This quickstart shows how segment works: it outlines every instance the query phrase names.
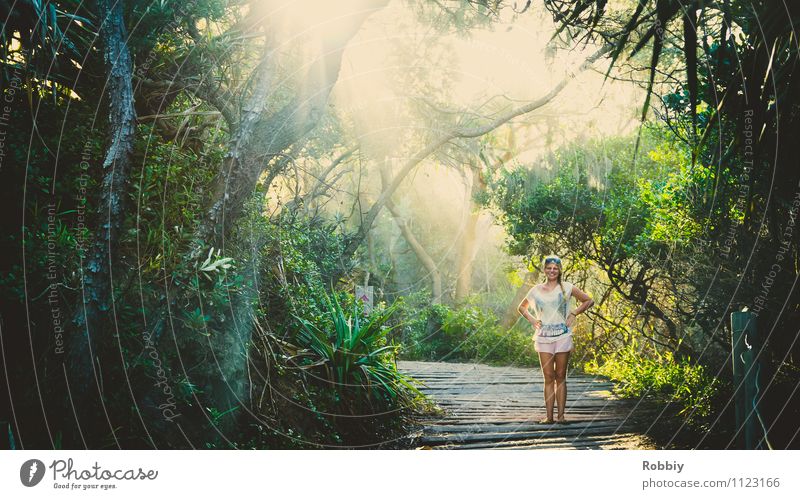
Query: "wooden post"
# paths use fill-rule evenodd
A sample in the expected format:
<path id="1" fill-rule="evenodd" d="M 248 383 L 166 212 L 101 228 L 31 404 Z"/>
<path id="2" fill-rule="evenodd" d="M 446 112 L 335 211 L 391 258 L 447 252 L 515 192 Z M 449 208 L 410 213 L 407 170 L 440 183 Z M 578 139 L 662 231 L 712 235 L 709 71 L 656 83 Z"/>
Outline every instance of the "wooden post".
<path id="1" fill-rule="evenodd" d="M 756 358 L 755 351 L 757 340 L 756 317 L 746 309 L 739 312 L 732 312 L 731 317 L 732 343 L 732 358 L 737 436 L 744 444 L 744 449 L 754 449 L 757 436 L 756 416 L 754 405 L 756 394 Z"/>

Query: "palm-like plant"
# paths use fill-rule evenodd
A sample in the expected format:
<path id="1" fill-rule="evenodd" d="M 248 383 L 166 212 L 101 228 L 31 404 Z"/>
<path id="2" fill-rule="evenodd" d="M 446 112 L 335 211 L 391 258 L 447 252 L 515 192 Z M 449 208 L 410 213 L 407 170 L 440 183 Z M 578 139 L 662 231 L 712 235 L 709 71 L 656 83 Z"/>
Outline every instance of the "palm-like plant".
<path id="1" fill-rule="evenodd" d="M 5 72 L 4 76 L 8 78 L 11 71 L 23 71 L 26 75 L 26 85 L 35 86 L 43 93 L 51 92 L 55 98 L 57 87 L 72 89 L 79 74 L 76 68 L 88 66 L 85 55 L 90 52 L 96 33 L 96 14 L 86 3 L 73 0 L 17 0 L 13 2 L 0 2 L 0 17 L 3 21 L 3 29 L 0 33 L 0 70 Z"/>
<path id="2" fill-rule="evenodd" d="M 393 402 L 409 402 L 422 395 L 414 385 L 414 379 L 399 372 L 394 361 L 399 345 L 387 343 L 387 335 L 393 328 L 385 325 L 396 309 L 395 305 L 373 313 L 367 319 L 362 319 L 355 308 L 351 316 L 345 313 L 334 292 L 333 297 L 324 296 L 332 326 L 322 328 L 308 320 L 295 315 L 301 326 L 298 338 L 300 343 L 314 352 L 320 359 L 315 365 L 323 365 L 328 378 L 339 395 L 354 394 L 365 390 L 369 398 L 373 394 Z"/>

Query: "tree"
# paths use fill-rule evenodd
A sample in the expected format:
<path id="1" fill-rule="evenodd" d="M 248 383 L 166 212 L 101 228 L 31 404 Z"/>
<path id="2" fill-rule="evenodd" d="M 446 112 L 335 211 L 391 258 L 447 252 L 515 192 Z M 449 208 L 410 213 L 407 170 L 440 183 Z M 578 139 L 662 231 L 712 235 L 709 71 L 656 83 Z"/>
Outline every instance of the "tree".
<path id="1" fill-rule="evenodd" d="M 74 321 L 80 332 L 72 337 L 68 360 L 70 376 L 67 382 L 75 395 L 76 406 L 83 416 L 97 409 L 88 403 L 95 391 L 102 397 L 102 392 L 95 362 L 96 340 L 111 333 L 108 326 L 108 314 L 115 315 L 113 270 L 122 264 L 117 250 L 124 217 L 127 207 L 126 197 L 132 160 L 136 113 L 133 108 L 132 71 L 131 57 L 126 44 L 127 34 L 123 18 L 123 3 L 99 0 L 98 11 L 101 22 L 100 29 L 108 84 L 109 102 L 109 125 L 107 146 L 103 163 L 104 174 L 101 187 L 100 201 L 102 206 L 96 223 L 97 231 L 88 256 L 83 278 L 83 299 Z"/>
<path id="2" fill-rule="evenodd" d="M 646 143 L 648 155 L 632 166 L 627 164 L 626 155 L 633 146 L 632 142 L 618 140 L 564 148 L 556 152 L 551 160 L 556 168 L 556 177 L 550 182 L 541 181 L 534 172 L 519 170 L 502 170 L 491 184 L 490 198 L 512 239 L 511 253 L 528 256 L 542 245 L 561 250 L 573 261 L 587 260 L 605 275 L 604 285 L 637 310 L 636 316 L 644 322 L 655 319 L 661 327 L 655 328 L 654 340 L 682 354 L 691 355 L 693 347 L 685 334 L 684 324 L 692 319 L 687 313 L 697 312 L 697 298 L 690 293 L 678 296 L 668 287 L 668 283 L 691 284 L 691 280 L 679 278 L 684 268 L 670 263 L 672 259 L 700 264 L 704 260 L 692 250 L 701 234 L 697 224 L 691 224 L 686 201 L 679 196 L 683 188 L 695 178 L 672 175 L 672 182 L 663 182 L 669 169 L 681 166 L 668 163 L 669 157 L 660 157 L 650 151 L 652 143 L 649 137 Z M 606 172 L 605 162 L 610 158 L 612 167 Z M 599 185 L 590 187 L 590 175 Z"/>
<path id="3" fill-rule="evenodd" d="M 455 128 L 441 132 L 425 147 L 410 157 L 400 169 L 375 202 L 361 218 L 361 224 L 355 233 L 351 235 L 344 252 L 345 255 L 353 255 L 366 236 L 387 201 L 402 183 L 406 176 L 426 158 L 446 144 L 455 139 L 467 139 L 479 137 L 491 132 L 515 118 L 533 111 L 543 106 L 556 97 L 571 80 L 574 74 L 588 68 L 610 49 L 604 46 L 593 54 L 572 73 L 568 74 L 545 95 L 536 100 L 508 111 L 484 125 L 461 129 Z"/>
<path id="4" fill-rule="evenodd" d="M 436 263 L 416 237 L 414 235 L 411 229 L 405 221 L 400 211 L 391 198 L 388 198 L 385 203 L 400 230 L 403 237 L 412 250 L 424 267 L 431 279 L 431 295 L 432 303 L 437 304 L 441 303 L 443 294 L 442 281 L 442 277 Z M 388 161 L 384 163 L 380 169 L 381 185 L 385 191 L 390 174 Z"/>

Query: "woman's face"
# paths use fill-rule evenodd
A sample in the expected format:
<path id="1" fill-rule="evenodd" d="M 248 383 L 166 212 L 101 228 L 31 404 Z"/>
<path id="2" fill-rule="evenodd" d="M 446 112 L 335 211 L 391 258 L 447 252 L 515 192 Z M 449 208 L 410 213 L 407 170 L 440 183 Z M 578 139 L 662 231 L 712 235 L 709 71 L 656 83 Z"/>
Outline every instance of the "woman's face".
<path id="1" fill-rule="evenodd" d="M 555 279 L 558 277 L 559 273 L 559 269 L 556 263 L 548 263 L 545 267 L 545 273 L 549 280 L 550 279 Z"/>

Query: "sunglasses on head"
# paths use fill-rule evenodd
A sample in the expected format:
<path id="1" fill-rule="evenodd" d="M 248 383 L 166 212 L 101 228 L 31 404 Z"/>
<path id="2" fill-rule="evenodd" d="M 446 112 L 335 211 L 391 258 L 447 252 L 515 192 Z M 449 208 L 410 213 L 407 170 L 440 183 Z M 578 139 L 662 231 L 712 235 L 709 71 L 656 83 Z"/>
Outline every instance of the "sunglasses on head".
<path id="1" fill-rule="evenodd" d="M 560 258 L 549 258 L 545 259 L 545 264 L 550 263 L 554 263 L 561 264 L 561 262 Z"/>

